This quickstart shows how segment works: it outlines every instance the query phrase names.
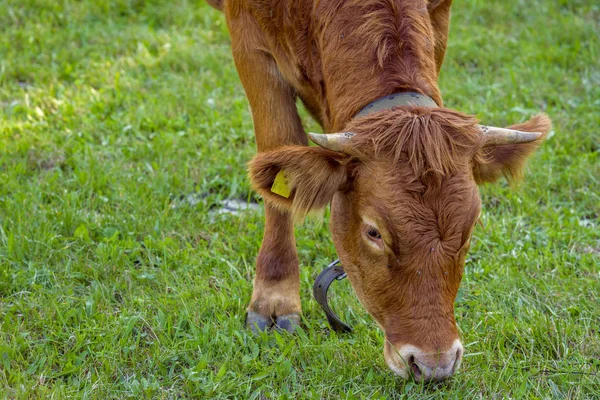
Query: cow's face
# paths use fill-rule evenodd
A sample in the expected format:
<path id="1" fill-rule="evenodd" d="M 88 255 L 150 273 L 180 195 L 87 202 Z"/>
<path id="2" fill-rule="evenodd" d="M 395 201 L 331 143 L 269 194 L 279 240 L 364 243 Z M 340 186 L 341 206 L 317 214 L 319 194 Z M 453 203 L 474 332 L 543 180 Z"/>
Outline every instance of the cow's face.
<path id="1" fill-rule="evenodd" d="M 398 164 L 389 160 L 364 163 L 355 167 L 352 189 L 335 193 L 332 204 L 330 227 L 335 245 L 343 266 L 360 300 L 385 332 L 385 359 L 390 368 L 405 378 L 411 373 L 418 379 L 444 378 L 452 374 L 459 365 L 463 351 L 454 317 L 454 302 L 460 283 L 471 234 L 480 210 L 480 201 L 476 184 L 470 171 L 464 171 L 438 181 L 424 182 L 415 177 L 408 163 Z"/>
<path id="2" fill-rule="evenodd" d="M 270 202 L 298 214 L 304 214 L 332 202 L 330 227 L 335 245 L 343 266 L 360 300 L 385 332 L 384 356 L 390 368 L 402 377 L 414 376 L 418 380 L 446 379 L 458 368 L 463 352 L 454 316 L 454 302 L 460 282 L 473 228 L 478 218 L 481 206 L 476 183 L 494 180 L 503 174 L 518 175 L 527 156 L 536 149 L 541 140 L 484 147 L 486 140 L 472 118 L 447 110 L 421 111 L 415 112 L 398 112 L 397 118 L 381 120 L 374 116 L 349 125 L 355 135 L 346 135 L 346 142 L 339 146 L 318 142 L 337 151 L 311 147 L 287 147 L 258 155 L 250 165 L 250 174 L 255 188 Z M 551 123 L 544 115 L 513 128 L 531 132 L 548 132 Z M 291 193 L 286 199 L 271 192 L 273 181 L 282 169 L 285 173 Z"/>

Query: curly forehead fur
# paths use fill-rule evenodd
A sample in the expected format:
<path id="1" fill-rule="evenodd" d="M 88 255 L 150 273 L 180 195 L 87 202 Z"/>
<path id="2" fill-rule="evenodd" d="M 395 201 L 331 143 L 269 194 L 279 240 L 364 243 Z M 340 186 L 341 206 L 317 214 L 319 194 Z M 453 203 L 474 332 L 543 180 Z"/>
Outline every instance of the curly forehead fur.
<path id="1" fill-rule="evenodd" d="M 364 159 L 383 158 L 391 159 L 394 163 L 408 162 L 417 178 L 429 176 L 439 179 L 450 176 L 468 166 L 472 167 L 473 177 L 477 183 L 492 182 L 503 176 L 512 181 L 521 178 L 526 160 L 540 145 L 552 127 L 550 119 L 544 114 L 539 114 L 527 121 L 508 128 L 531 132 L 542 132 L 544 136 L 530 143 L 511 144 L 486 148 L 482 147 L 484 138 L 477 127 L 477 118 L 453 110 L 441 108 L 397 107 L 390 110 L 382 111 L 350 122 L 345 130 L 355 133 L 352 140 L 353 146 Z"/>
<path id="2" fill-rule="evenodd" d="M 476 118 L 451 110 L 442 108 L 436 109 L 412 107 L 398 107 L 393 109 L 380 112 L 351 122 L 347 128 L 355 133 L 352 146 L 367 157 L 390 158 L 396 163 L 407 160 L 418 178 L 431 174 L 440 177 L 451 175 L 472 161 L 481 142 L 481 136 L 475 126 Z"/>

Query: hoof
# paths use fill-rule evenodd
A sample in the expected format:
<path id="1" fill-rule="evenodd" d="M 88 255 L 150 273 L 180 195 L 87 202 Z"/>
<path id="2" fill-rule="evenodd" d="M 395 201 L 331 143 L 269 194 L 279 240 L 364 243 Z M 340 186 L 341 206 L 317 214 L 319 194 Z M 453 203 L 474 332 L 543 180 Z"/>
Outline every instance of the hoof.
<path id="1" fill-rule="evenodd" d="M 273 321 L 270 317 L 266 317 L 262 315 L 252 311 L 248 311 L 246 317 L 246 327 L 250 329 L 254 333 L 263 332 L 269 329 L 273 325 Z"/>
<path id="2" fill-rule="evenodd" d="M 289 314 L 276 317 L 275 325 L 277 329 L 289 332 L 294 334 L 296 327 L 300 325 L 300 321 L 301 319 L 299 313 L 293 313 Z"/>

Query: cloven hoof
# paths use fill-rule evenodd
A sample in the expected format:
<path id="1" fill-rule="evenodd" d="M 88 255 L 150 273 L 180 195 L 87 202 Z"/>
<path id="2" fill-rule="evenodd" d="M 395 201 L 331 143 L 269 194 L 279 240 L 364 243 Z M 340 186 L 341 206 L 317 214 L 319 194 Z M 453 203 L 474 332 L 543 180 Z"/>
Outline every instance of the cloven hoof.
<path id="1" fill-rule="evenodd" d="M 281 331 L 286 331 L 290 333 L 294 333 L 297 326 L 299 326 L 301 319 L 299 313 L 293 313 L 276 317 L 274 321 L 272 317 L 267 317 L 252 311 L 248 311 L 246 317 L 246 327 L 250 329 L 254 333 L 263 332 L 272 327 Z"/>
<path id="2" fill-rule="evenodd" d="M 289 332 L 290 333 L 295 333 L 296 327 L 300 325 L 300 321 L 301 319 L 299 313 L 292 313 L 290 314 L 284 315 L 276 317 L 276 320 L 275 324 L 277 329 Z"/>
<path id="3" fill-rule="evenodd" d="M 263 332 L 267 330 L 272 326 L 274 322 L 271 317 L 267 317 L 252 311 L 248 311 L 246 317 L 246 327 L 250 329 L 254 333 Z"/>

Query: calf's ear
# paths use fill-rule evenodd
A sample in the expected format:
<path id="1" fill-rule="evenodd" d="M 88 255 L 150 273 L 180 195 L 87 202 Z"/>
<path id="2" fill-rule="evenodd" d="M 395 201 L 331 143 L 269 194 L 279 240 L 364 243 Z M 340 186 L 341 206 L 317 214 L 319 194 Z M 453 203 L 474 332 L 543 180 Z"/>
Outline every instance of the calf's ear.
<path id="1" fill-rule="evenodd" d="M 541 144 L 552 127 L 550 118 L 544 114 L 538 114 L 528 121 L 508 127 L 510 129 L 528 132 L 543 132 L 542 136 L 536 140 L 531 142 L 525 143 L 498 145 L 480 148 L 473 160 L 473 172 L 475 180 L 478 184 L 486 182 L 494 182 L 502 176 L 504 176 L 511 181 L 517 180 L 522 177 L 524 167 L 528 158 Z"/>
<path id="2" fill-rule="evenodd" d="M 330 202 L 335 192 L 343 188 L 347 181 L 346 165 L 349 159 L 347 155 L 331 151 L 318 147 L 296 146 L 287 146 L 268 152 L 257 154 L 249 164 L 249 174 L 253 188 L 269 203 L 285 210 L 290 211 L 297 216 L 304 216 L 310 212 L 322 209 Z"/>

